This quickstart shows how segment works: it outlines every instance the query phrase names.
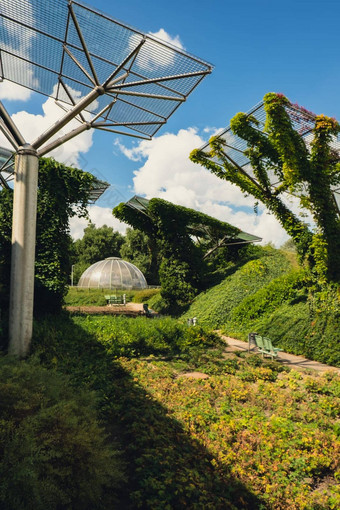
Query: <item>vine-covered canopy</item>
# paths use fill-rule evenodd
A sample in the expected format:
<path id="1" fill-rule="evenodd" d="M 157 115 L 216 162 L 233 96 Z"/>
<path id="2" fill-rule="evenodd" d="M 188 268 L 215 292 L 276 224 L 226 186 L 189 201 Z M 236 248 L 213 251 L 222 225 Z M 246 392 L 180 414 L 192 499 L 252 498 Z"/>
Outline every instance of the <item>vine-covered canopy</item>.
<path id="1" fill-rule="evenodd" d="M 255 208 L 260 200 L 275 217 L 294 240 L 301 260 L 307 260 L 315 273 L 319 285 L 327 281 L 340 281 L 340 211 L 339 207 L 340 171 L 340 124 L 333 118 L 322 115 L 317 115 L 299 106 L 291 103 L 284 95 L 271 92 L 265 95 L 263 101 L 249 113 L 239 113 L 233 117 L 229 127 L 217 136 L 211 138 L 208 145 L 194 150 L 190 155 L 191 160 L 203 166 L 219 177 L 236 185 L 246 194 L 255 197 Z M 286 200 L 287 193 L 297 197 L 301 211 L 297 212 Z M 314 223 L 310 226 L 305 220 L 307 212 Z"/>
<path id="2" fill-rule="evenodd" d="M 237 134 L 230 124 L 215 137 L 223 143 L 223 151 L 227 160 L 246 173 L 257 182 L 258 180 L 256 173 L 252 167 L 248 151 L 249 141 Z M 293 129 L 302 137 L 309 151 L 314 137 L 313 132 L 317 115 L 301 106 L 287 101 L 283 105 L 286 112 L 289 118 Z M 246 113 L 246 117 L 252 122 L 252 128 L 262 134 L 267 135 L 265 127 L 267 115 L 266 116 L 265 102 L 263 100 Z M 271 189 L 281 191 L 283 181 L 279 166 L 272 165 L 271 169 L 266 167 L 267 174 L 269 178 Z M 339 135 L 332 135 L 330 144 L 335 161 L 340 161 L 340 136 Z M 211 148 L 209 142 L 201 146 L 200 150 L 211 160 L 218 165 L 223 166 L 222 160 L 216 155 L 213 158 L 210 153 Z M 335 182 L 332 186 L 332 191 L 339 217 L 340 215 L 340 184 Z M 297 190 L 287 189 L 285 191 L 293 195 L 297 195 Z M 305 186 L 300 186 L 300 194 L 305 192 Z"/>
<path id="3" fill-rule="evenodd" d="M 207 249 L 206 256 L 220 247 L 235 244 L 242 244 L 261 241 L 259 237 L 242 231 L 238 228 L 202 213 L 189 208 L 173 204 L 164 200 L 158 199 L 149 200 L 140 196 L 135 196 L 124 204 L 120 204 L 114 211 L 116 215 L 133 226 L 136 226 L 137 217 L 148 226 L 149 233 L 152 233 L 156 211 L 154 206 L 160 206 L 166 209 L 165 213 L 165 221 L 169 223 L 169 227 L 180 216 L 181 227 L 188 235 L 197 239 L 198 243 L 204 242 Z M 124 218 L 119 216 L 119 211 L 123 214 Z M 176 223 L 177 227 L 180 224 Z"/>
<path id="4" fill-rule="evenodd" d="M 175 311 L 176 306 L 182 306 L 193 298 L 203 286 L 205 273 L 208 269 L 207 258 L 214 253 L 217 249 L 227 245 L 243 244 L 262 240 L 257 237 L 243 232 L 238 228 L 197 211 L 157 198 L 149 200 L 136 196 L 127 202 L 119 204 L 112 212 L 119 219 L 144 232 L 150 240 L 150 248 L 161 261 L 159 269 L 159 279 L 162 288 L 161 295 L 169 310 Z"/>

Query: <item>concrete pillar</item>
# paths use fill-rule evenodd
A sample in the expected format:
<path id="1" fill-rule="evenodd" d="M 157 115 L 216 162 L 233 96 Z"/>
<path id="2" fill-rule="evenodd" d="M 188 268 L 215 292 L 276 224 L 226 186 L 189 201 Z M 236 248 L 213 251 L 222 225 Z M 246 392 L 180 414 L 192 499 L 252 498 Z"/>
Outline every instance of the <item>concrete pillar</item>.
<path id="1" fill-rule="evenodd" d="M 16 156 L 15 165 L 14 197 L 13 208 L 12 239 L 11 276 L 9 322 L 9 353 L 23 358 L 28 354 L 32 337 L 33 319 L 34 277 L 36 231 L 37 195 L 38 179 L 38 166 L 39 162 L 36 152 L 29 144 L 20 148 Z"/>

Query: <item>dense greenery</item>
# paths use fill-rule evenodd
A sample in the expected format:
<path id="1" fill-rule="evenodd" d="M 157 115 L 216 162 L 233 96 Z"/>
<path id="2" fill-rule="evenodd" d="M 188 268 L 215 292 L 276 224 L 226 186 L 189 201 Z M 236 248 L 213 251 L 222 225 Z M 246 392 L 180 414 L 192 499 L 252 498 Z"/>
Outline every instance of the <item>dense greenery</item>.
<path id="1" fill-rule="evenodd" d="M 195 298 L 183 318 L 196 316 L 200 324 L 208 325 L 214 329 L 219 328 L 230 336 L 246 340 L 249 332 L 254 331 L 270 337 L 275 344 L 286 351 L 335 366 L 340 366 L 340 353 L 338 335 L 340 320 L 340 304 L 339 295 L 332 285 L 323 285 L 323 295 L 313 296 L 309 271 L 298 268 L 286 258 L 287 254 L 267 247 L 267 254 L 242 266 L 229 275 L 221 282 Z"/>
<path id="2" fill-rule="evenodd" d="M 34 344 L 35 353 L 46 366 L 70 374 L 72 385 L 97 390 L 99 411 L 109 431 L 119 439 L 127 463 L 125 485 L 117 492 L 120 508 L 188 508 L 300 510 L 328 508 L 334 510 L 340 506 L 339 479 L 339 449 L 337 411 L 340 395 L 340 379 L 333 373 L 311 376 L 284 369 L 277 363 L 263 361 L 257 356 L 227 354 L 221 357 L 218 337 L 201 328 L 188 328 L 171 319 L 135 319 L 88 317 L 64 317 L 36 322 Z M 208 379 L 186 377 L 191 371 L 200 371 L 211 375 Z"/>
<path id="3" fill-rule="evenodd" d="M 159 284 L 159 278 L 158 274 L 159 270 L 159 261 L 158 252 L 155 244 L 145 232 L 137 229 L 127 228 L 124 238 L 124 243 L 121 248 L 120 253 L 122 258 L 136 265 L 143 273 L 149 285 L 155 285 Z"/>
<path id="4" fill-rule="evenodd" d="M 88 199 L 95 176 L 72 167 L 67 167 L 49 158 L 39 158 L 37 218 L 37 232 L 35 274 L 35 313 L 44 313 L 52 310 L 56 311 L 60 309 L 63 298 L 67 291 L 71 268 L 71 239 L 69 233 L 69 218 L 75 215 L 86 216 Z M 0 287 L 2 308 L 6 308 L 8 304 L 9 288 L 12 206 L 13 190 L 2 189 L 0 193 Z"/>
<path id="5" fill-rule="evenodd" d="M 153 251 L 157 253 L 161 261 L 159 269 L 159 279 L 162 288 L 161 292 L 164 308 L 173 313 L 192 299 L 204 285 L 204 281 L 208 267 L 206 256 L 210 253 L 215 252 L 218 246 L 222 246 L 225 239 L 233 239 L 241 231 L 237 228 L 194 210 L 173 204 L 161 199 L 155 198 L 147 201 L 145 211 L 130 207 L 128 203 L 121 203 L 113 210 L 113 214 L 119 219 L 144 232 L 156 247 Z"/>
<path id="6" fill-rule="evenodd" d="M 228 320 L 232 310 L 248 296 L 253 294 L 274 278 L 279 276 L 291 269 L 291 265 L 284 255 L 280 252 L 268 246 L 263 252 L 262 257 L 248 262 L 233 272 L 219 284 L 213 287 L 207 291 L 198 295 L 191 305 L 185 316 L 192 317 L 197 316 L 200 323 L 216 328 L 223 326 Z"/>
<path id="7" fill-rule="evenodd" d="M 263 132 L 259 128 L 259 121 L 252 115 L 239 113 L 231 121 L 232 132 L 246 141 L 248 147 L 244 153 L 251 163 L 253 174 L 247 173 L 246 169 L 238 166 L 226 156 L 225 143 L 222 137 L 211 137 L 210 142 L 210 150 L 206 153 L 200 150 L 194 150 L 189 158 L 204 166 L 221 178 L 236 184 L 244 193 L 252 195 L 257 201 L 261 201 L 276 217 L 295 242 L 301 258 L 309 261 L 319 286 L 328 281 L 340 281 L 340 226 L 337 208 L 332 195 L 331 187 L 340 183 L 340 168 L 338 155 L 331 147 L 332 138 L 340 132 L 340 125 L 335 119 L 294 108 L 286 97 L 281 94 L 269 93 L 264 98 L 264 106 L 266 114 L 266 121 Z M 288 208 L 282 197 L 286 191 L 300 197 L 300 205 L 311 214 L 317 228 L 315 232 L 309 229 L 307 225 Z M 299 114 L 297 110 L 314 124 L 309 150 L 302 136 L 294 129 L 293 121 Z M 281 184 L 275 187 L 270 184 L 273 173 Z"/>
<path id="8" fill-rule="evenodd" d="M 75 288 L 70 288 L 65 298 L 64 302 L 66 306 L 102 306 L 106 305 L 105 295 L 109 292 L 107 289 L 85 289 L 73 287 Z M 126 302 L 133 301 L 131 302 L 141 303 L 149 301 L 154 296 L 159 294 L 160 290 L 156 288 L 137 290 L 126 290 L 115 291 L 115 294 L 119 295 L 126 294 Z"/>
<path id="9" fill-rule="evenodd" d="M 107 436 L 98 420 L 95 395 L 84 389 L 72 388 L 69 378 L 40 366 L 36 360 L 24 361 L 15 361 L 6 357 L 0 357 L 0 505 L 3 510 L 38 510 L 68 508 L 83 510 L 108 508 L 116 503 L 117 489 L 122 482 L 124 465 L 117 455 L 117 451 L 112 438 L 109 443 Z"/>

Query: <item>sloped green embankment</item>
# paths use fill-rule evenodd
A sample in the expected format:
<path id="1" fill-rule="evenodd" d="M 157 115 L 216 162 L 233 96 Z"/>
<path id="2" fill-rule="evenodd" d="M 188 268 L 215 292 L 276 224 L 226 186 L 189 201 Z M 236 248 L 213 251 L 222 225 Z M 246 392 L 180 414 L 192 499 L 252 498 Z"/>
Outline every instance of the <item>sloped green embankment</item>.
<path id="1" fill-rule="evenodd" d="M 270 248 L 264 249 L 264 255 L 258 259 L 252 260 L 244 265 L 232 275 L 228 277 L 219 284 L 202 293 L 196 297 L 189 309 L 183 317 L 197 317 L 200 323 L 215 328 L 221 328 L 227 323 L 234 308 L 240 304 L 246 297 L 254 294 L 275 278 L 287 273 L 292 269 L 291 263 L 287 259 L 282 252 Z"/>
<path id="2" fill-rule="evenodd" d="M 327 305 L 321 307 L 313 305 L 313 300 L 308 299 L 308 290 L 306 286 L 306 275 L 303 270 L 294 268 L 282 251 L 269 249 L 261 258 L 248 262 L 232 275 L 196 298 L 189 309 L 183 317 L 197 317 L 200 323 L 216 329 L 222 329 L 225 334 L 241 339 L 246 340 L 249 332 L 254 331 L 270 337 L 274 344 L 278 345 L 286 351 L 336 366 L 340 366 L 340 352 L 338 338 L 340 322 L 340 310 L 338 299 L 333 290 L 325 290 Z"/>

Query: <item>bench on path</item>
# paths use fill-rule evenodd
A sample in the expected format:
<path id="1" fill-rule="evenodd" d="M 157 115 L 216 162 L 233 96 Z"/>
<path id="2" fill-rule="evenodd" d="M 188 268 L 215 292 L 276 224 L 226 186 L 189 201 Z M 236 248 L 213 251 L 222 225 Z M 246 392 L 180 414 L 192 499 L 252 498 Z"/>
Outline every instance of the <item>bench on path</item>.
<path id="1" fill-rule="evenodd" d="M 105 295 L 105 300 L 106 298 L 107 305 L 126 305 L 126 294 L 122 294 L 124 295 Z"/>
<path id="2" fill-rule="evenodd" d="M 279 348 L 274 347 L 271 340 L 267 337 L 263 337 L 257 334 L 253 336 L 255 337 L 255 342 L 258 350 L 262 355 L 262 357 L 266 356 L 270 356 L 272 359 L 277 358 L 278 354 L 278 352 L 282 352 L 284 350 Z"/>

